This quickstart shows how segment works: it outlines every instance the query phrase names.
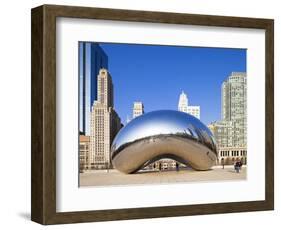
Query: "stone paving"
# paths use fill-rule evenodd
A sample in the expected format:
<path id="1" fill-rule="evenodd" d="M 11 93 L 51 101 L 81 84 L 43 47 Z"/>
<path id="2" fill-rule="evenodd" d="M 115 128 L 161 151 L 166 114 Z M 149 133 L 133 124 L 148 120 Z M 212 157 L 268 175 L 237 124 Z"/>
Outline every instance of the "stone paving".
<path id="1" fill-rule="evenodd" d="M 150 184 L 159 184 L 176 183 L 195 182 L 199 182 L 237 180 L 242 180 L 246 179 L 246 173 L 247 169 L 244 165 L 242 169 L 239 174 L 235 172 L 233 166 L 225 166 L 224 170 L 221 166 L 217 166 L 212 169 L 207 171 L 197 171 L 190 169 L 181 169 L 178 171 L 144 171 L 133 174 L 124 174 L 116 170 L 97 170 L 89 172 L 80 173 L 80 186 L 98 186 L 121 185 L 127 185 Z"/>

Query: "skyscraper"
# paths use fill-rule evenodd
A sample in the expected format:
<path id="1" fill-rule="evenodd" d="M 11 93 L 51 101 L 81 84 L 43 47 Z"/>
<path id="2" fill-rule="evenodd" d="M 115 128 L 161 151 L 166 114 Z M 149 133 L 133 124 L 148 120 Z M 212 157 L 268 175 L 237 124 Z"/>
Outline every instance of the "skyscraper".
<path id="1" fill-rule="evenodd" d="M 189 106 L 188 104 L 188 100 L 187 96 L 184 92 L 183 90 L 182 93 L 180 95 L 178 105 L 178 110 L 192 115 L 199 119 L 200 119 L 200 106 Z"/>
<path id="2" fill-rule="evenodd" d="M 90 129 L 91 111 L 93 103 L 97 98 L 97 76 L 101 68 L 108 68 L 108 58 L 106 54 L 103 50 L 97 43 L 89 42 L 79 42 L 79 129 L 80 133 L 86 135 L 90 135 Z"/>
<path id="3" fill-rule="evenodd" d="M 247 84 L 246 73 L 242 72 L 232 72 L 230 76 L 224 81 L 221 88 L 222 100 L 222 110 L 221 108 L 222 114 L 222 121 L 231 121 L 232 123 L 234 135 L 233 136 L 233 146 L 247 146 Z"/>
<path id="4" fill-rule="evenodd" d="M 138 101 L 139 102 L 134 102 L 133 109 L 133 118 L 135 118 L 143 114 L 144 112 L 144 106 L 142 102 Z"/>
<path id="5" fill-rule="evenodd" d="M 218 161 L 222 164 L 222 162 L 227 163 L 232 163 L 236 160 L 242 160 L 244 164 L 246 163 L 247 143 L 247 84 L 246 73 L 242 72 L 233 72 L 226 79 L 222 84 L 221 89 L 221 120 L 212 123 L 208 125 L 214 136 L 218 145 L 219 151 Z"/>
<path id="6" fill-rule="evenodd" d="M 115 136 L 121 127 L 121 123 L 120 119 L 118 115 L 114 109 L 113 98 L 113 88 L 112 79 L 108 71 L 104 68 L 99 71 L 97 84 L 98 86 L 97 98 L 94 102 L 91 115 L 91 124 L 90 147 L 90 156 L 91 168 L 95 168 L 98 169 L 103 168 L 107 168 L 111 166 L 110 157 L 110 147 L 113 140 Z"/>
<path id="7" fill-rule="evenodd" d="M 178 106 L 178 110 L 184 112 L 186 112 L 187 114 L 188 100 L 187 95 L 183 92 L 185 91 L 182 91 L 179 98 Z"/>

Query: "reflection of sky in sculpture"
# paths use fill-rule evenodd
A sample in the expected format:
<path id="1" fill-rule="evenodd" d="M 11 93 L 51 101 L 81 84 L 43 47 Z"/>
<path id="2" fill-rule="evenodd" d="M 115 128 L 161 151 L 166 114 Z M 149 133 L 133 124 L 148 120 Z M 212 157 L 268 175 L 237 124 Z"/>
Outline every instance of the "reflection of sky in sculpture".
<path id="1" fill-rule="evenodd" d="M 173 110 L 157 110 L 159 111 L 149 112 L 134 119 L 119 131 L 112 144 L 111 151 L 111 159 L 114 167 L 118 170 L 124 173 L 133 173 L 161 158 L 170 158 L 189 166 L 197 170 L 209 170 L 215 163 L 217 156 L 217 150 L 215 141 L 210 131 L 200 120 L 189 114 Z"/>
<path id="2" fill-rule="evenodd" d="M 170 110 L 160 110 L 158 111 L 150 112 L 136 118 L 127 124 L 124 128 L 120 130 L 115 139 L 112 145 L 116 149 L 120 147 L 123 143 L 127 143 L 132 142 L 138 139 L 161 134 L 174 134 L 178 133 L 187 135 L 193 137 L 197 139 L 199 134 L 206 142 L 210 142 L 211 146 L 214 141 L 212 134 L 209 130 L 201 121 L 189 114 L 181 112 Z M 126 126 L 126 131 L 123 130 Z M 195 126 L 191 125 L 195 123 Z M 209 140 L 211 136 L 212 140 Z"/>

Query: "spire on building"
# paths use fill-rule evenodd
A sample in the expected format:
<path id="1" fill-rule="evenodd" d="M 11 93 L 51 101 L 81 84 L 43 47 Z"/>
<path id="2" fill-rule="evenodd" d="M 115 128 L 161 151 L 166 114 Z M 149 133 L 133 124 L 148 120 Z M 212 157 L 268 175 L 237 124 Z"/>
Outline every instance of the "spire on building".
<path id="1" fill-rule="evenodd" d="M 118 131 L 121 129 L 121 121 L 117 113 L 113 107 L 113 86 L 112 79 L 107 69 L 103 68 L 99 72 L 97 86 L 98 84 L 97 93 L 97 100 L 94 101 L 92 113 L 91 127 L 90 146 L 91 168 L 99 169 L 111 167 L 110 154 L 110 147 L 113 140 Z"/>
<path id="2" fill-rule="evenodd" d="M 178 110 L 181 111 L 185 111 L 188 106 L 188 100 L 187 95 L 183 92 L 185 91 L 182 91 L 179 98 L 178 106 Z"/>
<path id="3" fill-rule="evenodd" d="M 200 106 L 189 106 L 188 103 L 188 98 L 184 91 L 182 91 L 179 98 L 178 106 L 178 110 L 192 115 L 199 119 L 200 119 Z"/>

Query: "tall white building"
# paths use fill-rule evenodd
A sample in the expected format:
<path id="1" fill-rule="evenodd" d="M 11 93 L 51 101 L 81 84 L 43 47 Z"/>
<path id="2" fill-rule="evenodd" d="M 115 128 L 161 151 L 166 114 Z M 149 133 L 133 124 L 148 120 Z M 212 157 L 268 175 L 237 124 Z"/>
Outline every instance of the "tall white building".
<path id="1" fill-rule="evenodd" d="M 144 106 L 142 102 L 138 101 L 136 102 L 134 102 L 133 109 L 133 118 L 135 118 L 143 114 L 144 112 Z"/>
<path id="2" fill-rule="evenodd" d="M 199 119 L 200 119 L 200 106 L 189 106 L 188 104 L 188 100 L 187 96 L 184 92 L 183 90 L 182 93 L 180 95 L 178 105 L 178 110 L 192 115 Z"/>
<path id="3" fill-rule="evenodd" d="M 232 72 L 230 76 L 224 81 L 221 88 L 222 98 L 222 110 L 221 108 L 222 114 L 222 120 L 227 121 L 231 121 L 234 134 L 233 137 L 233 146 L 238 146 L 242 147 L 247 145 L 247 82 L 246 73 L 242 72 Z"/>
<path id="4" fill-rule="evenodd" d="M 221 159 L 228 160 L 229 157 L 231 157 L 231 162 L 235 161 L 237 156 L 246 161 L 247 135 L 247 84 L 246 73 L 242 72 L 232 72 L 222 84 L 221 89 L 221 121 L 217 121 L 207 125 L 214 135 L 215 138 L 218 145 L 220 155 L 219 156 L 219 161 L 221 164 Z M 230 148 L 234 155 L 225 155 L 225 148 Z M 236 155 L 237 152 L 242 154 Z"/>
<path id="5" fill-rule="evenodd" d="M 98 84 L 97 99 L 98 100 L 94 101 L 91 118 L 91 125 L 90 146 L 91 168 L 107 168 L 111 167 L 110 156 L 110 149 L 113 139 L 121 127 L 121 123 L 120 119 L 113 106 L 113 88 L 112 79 L 109 73 L 106 69 L 100 69 L 98 77 Z"/>

